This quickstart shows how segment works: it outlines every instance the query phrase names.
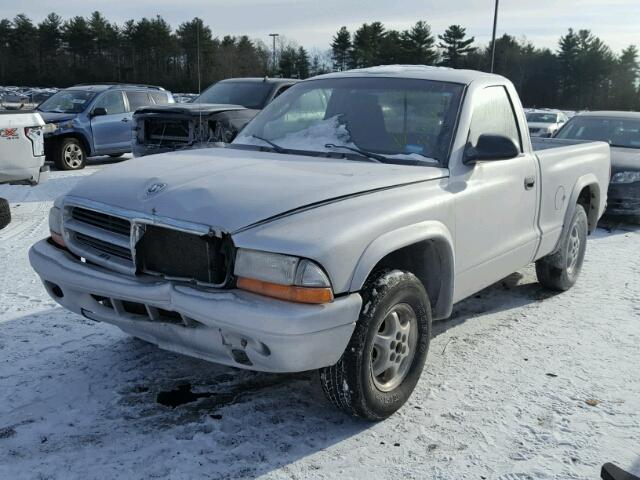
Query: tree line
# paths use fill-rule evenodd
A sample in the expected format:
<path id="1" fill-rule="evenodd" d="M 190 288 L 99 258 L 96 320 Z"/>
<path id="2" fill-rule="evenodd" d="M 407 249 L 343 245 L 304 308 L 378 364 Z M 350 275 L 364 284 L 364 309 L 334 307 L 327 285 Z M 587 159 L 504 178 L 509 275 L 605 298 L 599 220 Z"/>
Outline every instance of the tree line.
<path id="1" fill-rule="evenodd" d="M 387 29 L 381 22 L 365 23 L 351 33 L 345 26 L 338 29 L 326 52 L 310 52 L 295 42 L 279 36 L 275 54 L 264 42 L 243 35 L 217 37 L 199 17 L 183 23 L 174 30 L 161 16 L 127 21 L 120 25 L 109 21 L 98 11 L 88 17 L 76 16 L 65 20 L 53 12 L 37 24 L 24 14 L 0 21 L 0 85 L 59 86 L 105 81 L 159 84 L 173 91 L 197 91 L 222 78 L 265 75 L 304 78 L 331 71 L 388 64 L 423 64 L 490 71 L 492 44 L 481 46 L 461 25 L 452 25 L 439 35 L 434 34 L 427 22 L 420 20 L 406 30 Z M 569 29 L 559 40 L 555 50 L 535 47 L 531 42 L 506 34 L 496 40 L 495 72 L 507 77 L 515 84 L 526 106 L 550 106 L 571 109 L 640 109 L 640 73 L 638 49 L 632 44 L 617 55 L 600 39 L 589 31 Z"/>
<path id="2" fill-rule="evenodd" d="M 600 39 L 589 31 L 569 29 L 559 40 L 557 49 L 537 48 L 530 42 L 505 34 L 496 40 L 496 47 L 494 71 L 508 78 L 515 84 L 525 106 L 554 107 L 572 109 L 597 109 L 640 110 L 640 66 L 637 46 L 630 45 L 617 55 Z M 426 22 L 418 21 L 411 29 L 403 31 L 387 30 L 381 22 L 365 23 L 352 34 L 343 26 L 332 38 L 331 54 L 335 71 L 391 63 L 422 64 L 490 71 L 493 42 L 484 47 L 475 45 L 475 38 L 467 35 L 466 29 L 459 25 L 451 25 L 440 35 L 435 36 Z"/>

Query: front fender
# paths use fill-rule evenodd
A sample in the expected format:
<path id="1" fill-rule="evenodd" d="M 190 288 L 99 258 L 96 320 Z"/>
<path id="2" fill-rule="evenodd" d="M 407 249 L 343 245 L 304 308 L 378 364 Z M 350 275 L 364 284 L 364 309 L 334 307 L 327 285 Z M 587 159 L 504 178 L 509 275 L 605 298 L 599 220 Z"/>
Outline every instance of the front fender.
<path id="1" fill-rule="evenodd" d="M 425 221 L 390 231 L 378 237 L 368 245 L 358 261 L 350 285 L 350 292 L 358 291 L 363 287 L 364 283 L 377 264 L 387 255 L 405 247 L 426 241 L 435 242 L 441 263 L 439 295 L 433 307 L 435 319 L 446 318 L 451 314 L 453 299 L 455 262 L 453 238 L 449 230 L 443 223 L 436 221 Z"/>

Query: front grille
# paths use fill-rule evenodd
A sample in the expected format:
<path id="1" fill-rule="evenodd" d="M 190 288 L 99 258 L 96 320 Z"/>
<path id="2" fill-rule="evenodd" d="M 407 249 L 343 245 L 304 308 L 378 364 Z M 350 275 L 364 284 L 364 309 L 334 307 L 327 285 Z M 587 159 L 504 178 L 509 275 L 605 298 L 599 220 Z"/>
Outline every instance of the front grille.
<path id="1" fill-rule="evenodd" d="M 73 207 L 71 210 L 71 214 L 72 218 L 78 221 L 101 229 L 107 231 L 128 237 L 130 234 L 130 229 L 131 225 L 129 221 L 125 219 L 107 214 L 99 212 L 78 207 Z"/>
<path id="2" fill-rule="evenodd" d="M 77 232 L 75 234 L 75 239 L 78 243 L 89 247 L 109 255 L 113 255 L 126 260 L 132 261 L 132 255 L 130 249 L 117 245 Z"/>
<path id="3" fill-rule="evenodd" d="M 136 247 L 136 254 L 138 270 L 147 273 L 164 276 L 168 278 L 186 280 L 193 280 L 207 284 L 218 285 L 224 283 L 226 276 L 226 266 L 225 257 L 222 251 L 222 239 L 215 237 L 203 236 L 151 225 L 147 225 L 144 233 Z"/>
<path id="4" fill-rule="evenodd" d="M 228 261 L 231 257 L 231 244 L 216 236 L 195 234 L 162 226 L 140 223 L 132 229 L 133 220 L 76 206 L 68 208 L 65 218 L 65 229 L 68 234 L 68 247 L 75 253 L 90 262 L 128 275 L 147 274 L 163 277 L 167 279 L 205 284 L 209 286 L 220 287 L 224 286 L 227 279 L 227 269 Z M 131 246 L 134 242 L 131 237 L 132 231 L 136 234 L 134 251 Z"/>
<path id="5" fill-rule="evenodd" d="M 170 146 L 176 144 L 187 144 L 191 141 L 190 134 L 189 121 L 169 120 L 160 120 L 152 119 L 146 121 L 145 128 L 146 136 L 149 143 L 155 146 Z"/>

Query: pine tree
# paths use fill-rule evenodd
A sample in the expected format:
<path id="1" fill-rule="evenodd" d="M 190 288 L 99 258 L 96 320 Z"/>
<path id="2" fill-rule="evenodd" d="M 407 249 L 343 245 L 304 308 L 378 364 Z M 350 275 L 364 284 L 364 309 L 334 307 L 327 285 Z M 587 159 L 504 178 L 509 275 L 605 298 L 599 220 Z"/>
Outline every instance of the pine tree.
<path id="1" fill-rule="evenodd" d="M 303 47 L 299 47 L 297 53 L 295 60 L 295 69 L 296 77 L 302 79 L 308 78 L 310 74 L 310 62 L 308 53 Z"/>
<path id="2" fill-rule="evenodd" d="M 383 59 L 382 51 L 384 39 L 386 34 L 384 27 L 381 22 L 374 22 L 370 24 L 364 24 L 354 33 L 351 52 L 350 65 L 353 68 L 358 68 L 374 66 L 382 63 Z"/>
<path id="3" fill-rule="evenodd" d="M 345 26 L 341 27 L 333 38 L 331 45 L 331 50 L 334 69 L 340 71 L 346 70 L 349 65 L 350 52 L 352 47 L 351 39 L 351 35 Z"/>
<path id="4" fill-rule="evenodd" d="M 616 61 L 612 78 L 612 93 L 613 97 L 612 101 L 613 105 L 612 108 L 623 110 L 633 110 L 638 107 L 639 98 L 638 91 L 635 86 L 640 70 L 639 55 L 637 47 L 632 45 L 623 50 L 620 56 Z"/>
<path id="5" fill-rule="evenodd" d="M 462 67 L 465 59 L 468 55 L 475 52 L 476 48 L 471 46 L 476 38 L 472 37 L 466 39 L 466 29 L 458 25 L 450 25 L 444 33 L 445 34 L 437 36 L 441 41 L 438 46 L 443 49 L 442 58 L 442 65 L 454 68 L 458 68 Z"/>
<path id="6" fill-rule="evenodd" d="M 289 45 L 282 49 L 280 56 L 279 65 L 279 71 L 281 76 L 287 78 L 291 78 L 295 76 L 296 69 L 297 51 L 293 46 Z"/>
<path id="7" fill-rule="evenodd" d="M 425 65 L 431 65 L 435 63 L 437 58 L 437 53 L 434 47 L 435 43 L 435 39 L 431 33 L 430 26 L 425 22 L 421 20 L 416 23 L 411 29 L 401 34 L 404 53 L 408 61 L 407 63 Z"/>

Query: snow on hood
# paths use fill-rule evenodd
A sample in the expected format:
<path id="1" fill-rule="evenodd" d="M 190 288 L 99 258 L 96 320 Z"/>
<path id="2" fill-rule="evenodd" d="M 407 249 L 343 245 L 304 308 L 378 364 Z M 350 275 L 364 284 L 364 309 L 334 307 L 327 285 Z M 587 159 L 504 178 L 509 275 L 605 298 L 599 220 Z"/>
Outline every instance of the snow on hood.
<path id="1" fill-rule="evenodd" d="M 219 112 L 241 110 L 246 110 L 244 106 L 228 104 L 184 103 L 173 103 L 172 104 L 145 106 L 136 110 L 135 115 L 141 115 L 151 113 L 164 113 L 193 115 L 217 113 Z"/>
<path id="2" fill-rule="evenodd" d="M 210 226 L 217 230 L 233 232 L 241 228 L 292 210 L 373 190 L 444 177 L 448 175 L 447 169 L 428 166 L 414 166 L 383 164 L 337 159 L 332 159 L 225 148 L 216 148 L 152 155 L 111 166 L 82 181 L 68 194 L 117 207 Z M 146 191 L 155 184 L 165 184 L 159 193 L 150 196 Z"/>

